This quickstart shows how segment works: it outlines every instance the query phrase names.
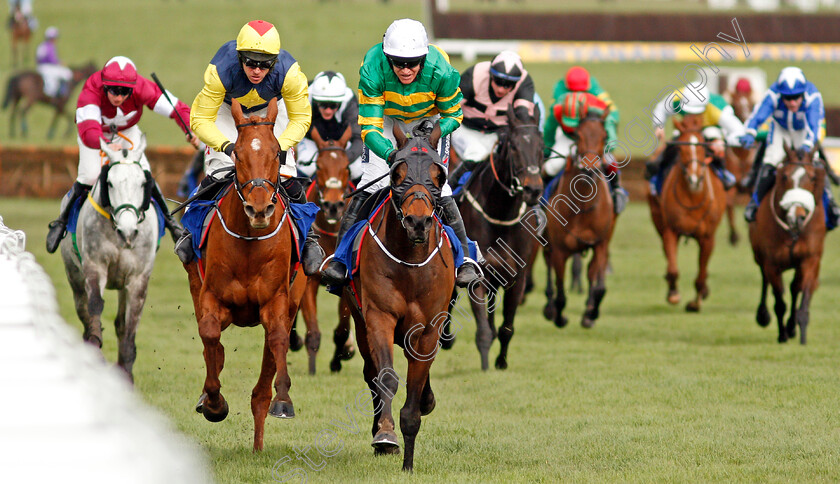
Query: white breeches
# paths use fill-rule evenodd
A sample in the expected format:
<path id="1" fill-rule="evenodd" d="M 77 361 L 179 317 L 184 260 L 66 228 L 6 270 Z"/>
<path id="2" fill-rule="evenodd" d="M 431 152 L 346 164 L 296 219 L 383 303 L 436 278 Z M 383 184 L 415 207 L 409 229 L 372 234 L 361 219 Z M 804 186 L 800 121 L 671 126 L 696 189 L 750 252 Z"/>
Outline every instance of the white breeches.
<path id="1" fill-rule="evenodd" d="M 93 185 L 99 176 L 102 167 L 108 160 L 107 156 L 98 149 L 93 149 L 86 147 L 77 135 L 77 141 L 79 148 L 79 162 L 77 182 L 87 185 Z M 136 124 L 126 130 L 120 131 L 113 141 L 122 143 L 124 148 L 131 149 L 139 143 L 143 133 Z M 144 170 L 151 171 L 149 163 L 144 152 L 140 160 L 140 165 Z"/>
<path id="2" fill-rule="evenodd" d="M 37 67 L 38 74 L 40 74 L 44 82 L 44 92 L 47 96 L 54 97 L 58 94 L 59 88 L 62 81 L 69 83 L 72 79 L 73 73 L 68 67 L 57 64 L 42 64 Z"/>
<path id="3" fill-rule="evenodd" d="M 452 133 L 452 147 L 460 158 L 462 160 L 467 160 L 475 162 L 481 162 L 488 159 L 498 140 L 498 133 L 484 133 L 462 125 Z"/>
<path id="4" fill-rule="evenodd" d="M 800 147 L 805 140 L 806 130 L 794 131 L 790 131 L 785 129 L 773 118 L 768 136 L 768 144 L 763 159 L 763 163 L 776 167 L 785 158 L 786 154 L 784 148 L 785 144 L 792 149 L 796 149 Z"/>
<path id="5" fill-rule="evenodd" d="M 544 173 L 549 176 L 554 177 L 565 167 L 566 161 L 565 156 L 568 156 L 574 143 L 572 139 L 565 135 L 561 128 L 557 128 L 555 135 L 555 141 L 552 149 L 553 151 L 549 157 L 544 163 L 543 168 Z"/>

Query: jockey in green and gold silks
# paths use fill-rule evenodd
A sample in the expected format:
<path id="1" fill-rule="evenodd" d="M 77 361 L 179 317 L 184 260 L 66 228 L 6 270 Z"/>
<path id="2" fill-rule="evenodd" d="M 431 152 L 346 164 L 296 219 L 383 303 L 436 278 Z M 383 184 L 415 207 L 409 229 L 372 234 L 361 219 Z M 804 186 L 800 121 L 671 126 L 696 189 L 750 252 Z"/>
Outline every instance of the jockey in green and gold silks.
<path id="1" fill-rule="evenodd" d="M 369 49 L 360 68 L 359 95 L 359 122 L 365 147 L 362 154 L 363 176 L 359 184 L 362 191 L 354 196 L 344 214 L 338 236 L 337 245 L 356 220 L 363 202 L 374 192 L 389 185 L 388 173 L 397 151 L 393 131 L 395 124 L 405 133 L 411 133 L 414 127 L 427 120 L 440 123 L 441 136 L 437 149 L 444 166 L 448 168 L 451 133 L 460 126 L 463 116 L 461 108 L 460 73 L 450 65 L 448 55 L 437 46 L 429 45 L 427 33 L 422 23 L 411 19 L 398 19 L 389 26 L 382 41 Z M 469 247 L 465 228 L 449 184 L 445 183 L 441 191 L 441 199 L 435 202 L 440 206 L 443 222 L 451 226 L 463 247 Z M 329 285 L 343 284 L 348 280 L 347 267 L 334 257 L 321 273 L 322 281 Z M 465 257 L 468 262 L 458 267 L 456 283 L 463 288 L 478 277 L 477 263 Z"/>

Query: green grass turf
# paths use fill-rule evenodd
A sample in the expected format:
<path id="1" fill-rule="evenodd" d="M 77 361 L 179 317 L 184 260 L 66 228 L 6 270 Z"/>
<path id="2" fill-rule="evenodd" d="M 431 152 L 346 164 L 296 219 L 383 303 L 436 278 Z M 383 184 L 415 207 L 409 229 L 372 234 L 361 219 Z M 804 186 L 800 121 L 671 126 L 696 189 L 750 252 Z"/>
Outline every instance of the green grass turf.
<path id="1" fill-rule="evenodd" d="M 154 71 L 170 91 L 189 105 L 201 88 L 203 72 L 219 45 L 235 37 L 244 22 L 256 18 L 263 18 L 277 24 L 283 46 L 298 60 L 304 73 L 310 78 L 322 70 L 331 69 L 342 72 L 353 89 L 358 85 L 358 66 L 368 48 L 379 41 L 390 22 L 400 17 L 425 18 L 423 2 L 412 0 L 392 0 L 386 3 L 375 0 L 278 2 L 269 0 L 242 2 L 226 0 L 162 0 L 105 2 L 94 0 L 40 0 L 34 5 L 42 28 L 36 33 L 31 50 L 42 40 L 44 27 L 54 24 L 60 28 L 59 51 L 65 63 L 76 65 L 93 59 L 98 66 L 114 55 L 126 55 L 134 60 L 141 75 L 148 77 Z M 621 111 L 622 127 L 637 116 L 643 120 L 642 110 L 653 102 L 656 95 L 667 85 L 681 86 L 677 78 L 686 62 L 646 63 L 595 63 L 587 66 L 611 95 Z M 32 144 L 40 146 L 75 145 L 75 136 L 46 140 L 46 128 L 52 114 L 48 107 L 42 105 L 32 108 L 29 139 L 9 139 L 9 110 L 0 112 L 0 138 L 5 145 Z M 147 111 L 140 123 L 151 145 L 179 145 L 185 142 L 172 121 Z M 840 92 L 835 87 L 836 68 L 831 64 L 807 63 L 802 65 L 807 76 L 822 90 L 826 105 L 840 105 Z M 570 64 L 529 63 L 527 67 L 536 82 L 537 90 L 546 103 L 551 103 L 554 83 L 564 75 Z M 643 6 L 663 2 L 586 2 L 592 10 L 605 12 L 635 4 Z M 786 62 L 745 62 L 720 65 L 762 67 L 772 81 Z M 8 48 L 0 49 L 0 86 L 5 86 L 10 74 L 10 58 Z M 515 5 L 520 9 L 540 10 L 546 1 L 529 0 L 520 2 L 495 2 L 498 6 Z M 698 44 L 714 41 L 716 32 L 698 33 Z M 462 71 L 471 64 L 453 56 L 453 65 Z M 730 32 L 731 25 L 720 25 L 721 31 Z M 67 107 L 74 111 L 76 94 Z M 750 32 L 743 32 L 746 42 L 750 43 Z M 453 2 L 456 9 L 463 2 Z M 60 134 L 66 125 L 58 127 Z"/>
<path id="2" fill-rule="evenodd" d="M 465 318 L 453 350 L 439 354 L 431 373 L 438 406 L 423 422 L 418 438 L 413 482 L 837 482 L 840 478 L 840 403 L 837 396 L 837 346 L 840 334 L 833 309 L 840 283 L 835 234 L 828 236 L 822 267 L 822 284 L 813 301 L 808 345 L 778 344 L 775 322 L 764 330 L 754 323 L 760 279 L 747 243 L 729 247 L 722 229 L 710 266 L 710 296 L 699 315 L 665 304 L 664 257 L 645 205 L 637 201 L 620 217 L 611 249 L 612 269 L 600 319 L 591 331 L 579 326 L 585 296 L 571 293 L 568 306 L 569 326 L 561 330 L 542 318 L 544 271 L 542 261 L 537 263 L 537 286 L 517 316 L 507 371 L 480 372 L 472 318 Z M 400 457 L 373 457 L 370 445 L 370 419 L 355 410 L 355 396 L 365 388 L 358 354 L 338 375 L 327 371 L 337 298 L 322 293 L 319 300 L 323 335 L 317 376 L 308 376 L 305 353 L 289 354 L 295 420 L 267 420 L 264 453 L 253 454 L 249 394 L 257 378 L 263 338 L 260 328 L 229 328 L 221 338 L 228 354 L 221 381 L 232 412 L 224 422 L 212 425 L 192 410 L 203 384 L 204 364 L 186 279 L 167 236 L 161 245 L 137 339 L 136 387 L 139 397 L 166 414 L 176 427 L 206 450 L 219 483 L 272 482 L 272 466 L 287 455 L 294 460 L 279 470 L 306 469 L 310 482 L 404 482 Z M 54 280 L 63 317 L 80 332 L 59 255 L 47 255 L 42 247 L 48 221 L 56 215 L 56 200 L 0 199 L 0 212 L 6 225 L 26 231 L 28 248 Z M 315 472 L 296 459 L 295 449 L 314 445 L 323 429 L 330 429 L 342 440 L 342 449 Z M 697 251 L 695 242 L 679 245 L 683 301 L 693 296 Z M 111 322 L 115 316 L 116 294 L 106 295 L 104 352 L 108 361 L 116 361 L 116 342 Z M 356 434 L 333 423 L 348 422 L 347 405 L 359 428 Z M 404 358 L 397 352 L 397 373 L 405 375 Z M 401 387 L 393 406 L 397 413 L 405 396 Z"/>

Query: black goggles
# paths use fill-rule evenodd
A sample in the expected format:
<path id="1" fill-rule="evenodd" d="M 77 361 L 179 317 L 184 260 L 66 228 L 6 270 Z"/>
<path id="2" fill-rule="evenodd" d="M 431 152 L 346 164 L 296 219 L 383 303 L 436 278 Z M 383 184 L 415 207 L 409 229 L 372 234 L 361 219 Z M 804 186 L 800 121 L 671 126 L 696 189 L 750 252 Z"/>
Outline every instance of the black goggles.
<path id="1" fill-rule="evenodd" d="M 327 109 L 338 110 L 341 104 L 342 103 L 336 102 L 322 102 L 318 101 L 320 102 L 316 102 L 317 107 Z"/>
<path id="2" fill-rule="evenodd" d="M 420 65 L 424 58 L 423 57 L 413 58 L 401 58 L 389 57 L 389 60 L 392 66 L 398 69 L 412 69 Z"/>
<path id="3" fill-rule="evenodd" d="M 512 88 L 516 85 L 517 81 L 509 80 L 493 76 L 495 77 L 492 77 L 494 83 L 501 88 Z"/>
<path id="4" fill-rule="evenodd" d="M 802 98 L 802 94 L 793 94 L 791 95 L 783 95 L 781 96 L 783 100 L 792 101 Z"/>
<path id="5" fill-rule="evenodd" d="M 276 58 L 270 60 L 260 61 L 249 58 L 243 55 L 240 55 L 240 59 L 243 64 L 247 67 L 253 69 L 258 69 L 267 70 L 272 69 L 276 61 Z"/>
<path id="6" fill-rule="evenodd" d="M 132 94 L 133 90 L 132 88 L 124 86 L 105 86 L 105 90 L 113 95 L 118 96 L 128 96 Z"/>

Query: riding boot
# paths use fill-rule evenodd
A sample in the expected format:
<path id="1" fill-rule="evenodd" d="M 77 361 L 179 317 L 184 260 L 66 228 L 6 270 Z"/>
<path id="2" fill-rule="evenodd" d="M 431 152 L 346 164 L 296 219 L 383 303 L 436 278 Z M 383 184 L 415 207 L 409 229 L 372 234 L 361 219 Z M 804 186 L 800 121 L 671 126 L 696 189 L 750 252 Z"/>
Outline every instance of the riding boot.
<path id="1" fill-rule="evenodd" d="M 612 196 L 614 204 L 614 213 L 617 215 L 621 213 L 625 208 L 629 199 L 627 191 L 620 185 L 619 174 L 617 170 L 609 181 Z"/>
<path id="2" fill-rule="evenodd" d="M 77 200 L 86 194 L 92 187 L 76 181 L 73 185 L 69 194 L 67 195 L 68 199 L 67 203 L 60 213 L 59 218 L 49 223 L 49 230 L 46 239 L 46 249 L 48 253 L 54 253 L 57 249 L 66 232 L 66 227 L 70 213 Z"/>
<path id="3" fill-rule="evenodd" d="M 456 277 L 456 285 L 459 287 L 467 287 L 470 283 L 479 278 L 478 268 L 475 262 L 467 258 L 469 251 L 468 240 L 464 223 L 455 200 L 451 196 L 441 197 L 440 203 L 444 220 L 444 222 L 453 229 L 460 242 L 465 255 L 464 263 L 458 269 Z"/>
<path id="4" fill-rule="evenodd" d="M 645 166 L 645 171 L 644 176 L 645 180 L 652 180 L 653 176 L 659 173 L 661 163 L 663 158 L 659 157 L 654 160 L 650 160 L 646 161 Z"/>
<path id="5" fill-rule="evenodd" d="M 192 245 L 192 236 L 188 229 L 181 227 L 181 234 L 175 243 L 174 251 L 183 264 L 188 264 L 194 259 L 195 255 Z M 217 179 L 212 176 L 205 176 L 201 181 L 196 192 L 197 194 L 211 186 L 216 185 L 218 189 L 209 189 L 196 199 L 198 200 L 210 200 L 215 198 L 223 187 L 227 185 L 228 179 Z"/>
<path id="6" fill-rule="evenodd" d="M 726 190 L 730 189 L 734 186 L 736 181 L 734 175 L 726 169 L 723 160 L 716 157 L 713 157 L 710 164 L 713 169 L 721 180 Z"/>
<path id="7" fill-rule="evenodd" d="M 460 184 L 459 182 L 463 175 L 474 170 L 479 163 L 471 160 L 461 160 L 460 164 L 450 173 L 448 181 L 451 188 L 454 191 Z"/>
<path id="8" fill-rule="evenodd" d="M 161 191 L 157 183 L 155 182 L 151 191 L 151 195 L 154 200 L 159 206 L 164 219 L 164 227 L 169 230 L 173 241 L 177 243 L 183 235 L 184 229 L 180 223 L 180 222 L 174 219 L 171 214 L 166 203 L 166 200 Z"/>
<path id="9" fill-rule="evenodd" d="M 315 230 L 314 226 L 310 226 L 304 245 L 301 256 L 301 262 L 303 269 L 305 275 L 310 276 L 317 274 L 326 255 L 325 252 L 318 243 L 319 235 Z M 288 195 L 291 202 L 302 204 L 307 203 L 306 194 L 299 181 L 295 179 L 288 179 L 282 182 L 282 185 Z"/>
<path id="10" fill-rule="evenodd" d="M 830 188 L 829 176 L 827 173 L 824 191 L 824 199 L 827 200 L 827 205 L 825 208 L 828 219 L 828 223 L 827 225 L 830 230 L 837 226 L 838 222 L 840 219 L 840 206 L 839 208 Z"/>
<path id="11" fill-rule="evenodd" d="M 351 200 L 342 218 L 336 242 L 336 247 L 339 246 L 343 238 L 349 230 L 356 222 L 363 203 L 371 196 L 371 193 L 363 191 L 356 194 Z M 347 268 L 344 263 L 333 257 L 321 273 L 321 279 L 323 284 L 330 285 L 341 285 L 346 283 L 348 279 Z"/>
<path id="12" fill-rule="evenodd" d="M 763 164 L 759 169 L 754 192 L 748 204 L 745 209 L 744 217 L 749 222 L 755 221 L 757 210 L 760 202 L 773 185 L 775 181 L 775 173 L 776 169 L 771 165 Z"/>

